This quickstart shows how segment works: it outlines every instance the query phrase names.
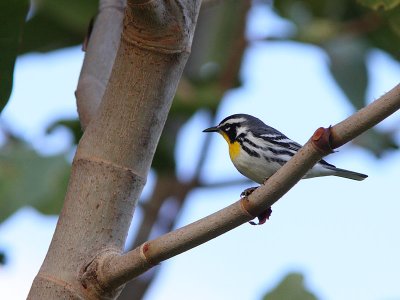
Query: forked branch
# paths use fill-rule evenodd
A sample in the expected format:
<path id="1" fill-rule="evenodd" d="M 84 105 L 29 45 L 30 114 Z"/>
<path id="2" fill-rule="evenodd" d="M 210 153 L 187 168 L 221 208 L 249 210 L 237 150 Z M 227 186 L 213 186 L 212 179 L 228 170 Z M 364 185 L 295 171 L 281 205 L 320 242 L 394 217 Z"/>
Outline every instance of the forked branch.
<path id="1" fill-rule="evenodd" d="M 112 70 L 104 91 L 95 95 L 89 101 L 83 125 L 88 124 L 80 141 L 73 161 L 71 174 L 62 211 L 46 257 L 32 285 L 28 299 L 115 299 L 119 293 L 119 289 L 105 289 L 97 286 L 97 272 L 90 280 L 90 272 L 93 260 L 111 251 L 121 253 L 124 246 L 134 210 L 148 174 L 153 156 L 180 78 L 190 52 L 193 36 L 201 1 L 186 0 L 168 1 L 128 0 L 124 15 L 122 33 Z M 111 15 L 120 15 L 120 10 L 109 6 Z M 86 96 L 81 94 L 79 98 L 83 101 L 87 100 Z M 103 56 L 99 55 L 97 61 Z"/>

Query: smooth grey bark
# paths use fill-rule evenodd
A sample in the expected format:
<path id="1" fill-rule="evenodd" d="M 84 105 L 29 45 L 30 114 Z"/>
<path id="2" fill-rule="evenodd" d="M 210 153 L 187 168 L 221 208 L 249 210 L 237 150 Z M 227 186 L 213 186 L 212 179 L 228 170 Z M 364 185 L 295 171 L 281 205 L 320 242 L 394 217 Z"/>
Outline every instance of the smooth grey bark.
<path id="1" fill-rule="evenodd" d="M 163 127 L 178 83 L 189 54 L 196 21 L 201 1 L 133 1 L 128 1 L 124 19 L 122 37 L 110 78 L 98 111 L 90 122 L 78 146 L 72 167 L 72 172 L 63 208 L 50 246 L 44 262 L 32 285 L 28 299 L 113 299 L 119 294 L 119 287 L 98 284 L 97 278 L 100 274 L 93 273 L 87 274 L 88 267 L 94 259 L 105 252 L 121 253 L 123 248 L 136 203 L 145 183 L 155 149 Z"/>

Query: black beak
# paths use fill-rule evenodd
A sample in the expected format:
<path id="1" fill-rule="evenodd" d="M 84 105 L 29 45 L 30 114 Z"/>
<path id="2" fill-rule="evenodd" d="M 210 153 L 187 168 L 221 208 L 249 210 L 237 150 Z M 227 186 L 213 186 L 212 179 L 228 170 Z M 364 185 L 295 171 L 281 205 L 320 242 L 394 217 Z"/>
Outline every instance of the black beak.
<path id="1" fill-rule="evenodd" d="M 208 128 L 204 130 L 202 131 L 204 132 L 218 132 L 219 130 L 220 129 L 216 126 Z"/>

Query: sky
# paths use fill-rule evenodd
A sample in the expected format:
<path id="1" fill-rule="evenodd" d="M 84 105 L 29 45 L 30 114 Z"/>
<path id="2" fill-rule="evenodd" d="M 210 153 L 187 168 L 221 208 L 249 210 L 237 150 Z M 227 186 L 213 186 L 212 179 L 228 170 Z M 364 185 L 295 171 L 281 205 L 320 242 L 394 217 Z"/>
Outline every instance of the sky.
<path id="1" fill-rule="evenodd" d="M 338 299 L 392 300 L 400 298 L 400 236 L 399 199 L 400 151 L 389 153 L 379 160 L 363 149 L 345 145 L 336 153 L 327 157 L 327 161 L 340 167 L 368 174 L 368 179 L 358 182 L 335 177 L 329 177 L 303 180 L 274 205 L 271 219 L 263 226 L 243 225 L 224 235 L 161 264 L 161 271 L 146 296 L 145 300 L 184 299 L 234 299 L 256 300 L 273 287 L 289 272 L 304 273 L 306 286 L 321 299 L 331 300 Z M 327 56 L 316 47 L 287 42 L 273 43 L 256 42 L 252 44 L 246 53 L 242 71 L 243 87 L 227 92 L 217 114 L 220 120 L 233 113 L 248 113 L 258 117 L 300 143 L 304 143 L 318 127 L 332 125 L 349 116 L 354 111 L 328 73 Z M 74 92 L 83 58 L 79 46 L 44 55 L 31 54 L 18 58 L 15 76 L 15 87 L 11 101 L 2 115 L 2 121 L 33 144 L 35 148 L 45 154 L 56 153 L 67 149 L 72 137 L 62 128 L 49 137 L 44 135 L 44 129 L 56 119 L 76 116 Z M 56 225 L 57 216 L 44 216 L 29 207 L 20 210 L 0 225 L 0 246 L 7 254 L 7 265 L 0 267 L 0 290 L 4 299 L 25 299 L 33 279 L 42 263 Z M 206 216 L 236 201 L 246 185 L 216 189 L 197 189 L 189 195 L 178 222 L 179 227 Z M 372 79 L 368 88 L 367 97 L 371 102 L 396 85 L 400 78 L 400 66 L 382 52 L 374 51 L 369 54 L 368 68 Z M 193 156 L 205 135 L 201 131 L 208 126 L 205 114 L 199 111 L 184 127 L 179 135 L 176 155 L 181 158 L 178 163 L 178 176 L 187 176 L 193 169 Z M 212 139 L 207 161 L 202 176 L 209 182 L 241 178 L 229 160 L 226 142 L 216 134 Z M 248 33 L 250 37 L 266 33 L 258 29 L 275 27 L 282 31 L 290 30 L 290 26 L 272 16 L 270 12 L 261 9 L 252 12 Z M 399 130 L 396 137 L 400 144 L 400 113 L 396 113 L 378 126 L 382 128 Z M 152 179 L 145 189 L 150 190 Z"/>

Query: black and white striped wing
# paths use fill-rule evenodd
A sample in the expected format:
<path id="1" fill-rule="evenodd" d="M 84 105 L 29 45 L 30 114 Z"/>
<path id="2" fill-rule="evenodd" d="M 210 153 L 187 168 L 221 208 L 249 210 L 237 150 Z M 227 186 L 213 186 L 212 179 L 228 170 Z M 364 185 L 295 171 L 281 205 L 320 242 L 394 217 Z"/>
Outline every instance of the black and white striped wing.
<path id="1" fill-rule="evenodd" d="M 272 144 L 282 150 L 277 151 L 277 154 L 282 153 L 286 154 L 290 156 L 289 159 L 296 153 L 299 151 L 302 146 L 298 143 L 292 140 L 277 130 L 271 127 L 267 126 L 267 127 L 269 127 L 264 130 L 269 132 L 261 133 L 259 136 L 268 142 Z M 335 166 L 329 163 L 322 159 L 318 163 L 324 166 L 331 168 L 335 168 Z M 292 154 L 288 153 L 291 152 Z"/>

